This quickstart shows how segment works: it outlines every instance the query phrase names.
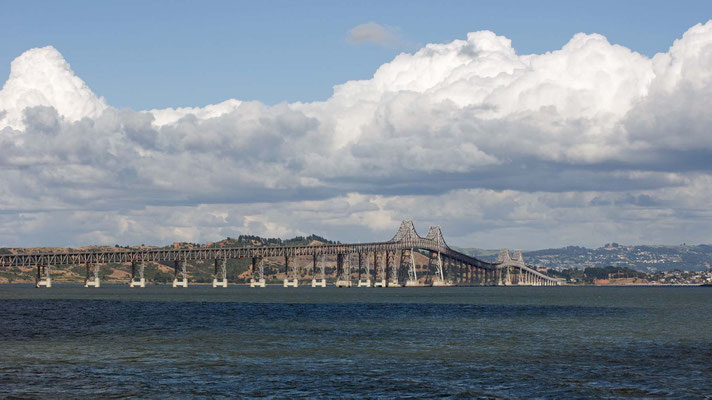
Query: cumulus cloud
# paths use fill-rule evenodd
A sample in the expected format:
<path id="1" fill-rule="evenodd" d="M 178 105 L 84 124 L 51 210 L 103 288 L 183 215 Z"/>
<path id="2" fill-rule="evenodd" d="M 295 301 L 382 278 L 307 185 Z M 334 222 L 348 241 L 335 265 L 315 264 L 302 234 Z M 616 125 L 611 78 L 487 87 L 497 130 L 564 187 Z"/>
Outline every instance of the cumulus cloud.
<path id="1" fill-rule="evenodd" d="M 25 108 L 39 105 L 52 107 L 68 121 L 76 121 L 86 117 L 92 118 L 100 115 L 107 107 L 103 98 L 98 98 L 81 79 L 77 77 L 59 52 L 51 46 L 33 49 L 24 53 L 12 62 L 10 75 L 0 94 L 0 110 L 4 110 L 4 115 L 0 115 L 0 129 L 6 125 L 16 129 L 22 127 L 23 112 Z"/>
<path id="2" fill-rule="evenodd" d="M 10 76 L 0 92 L 0 221 L 0 242 L 23 245 L 67 225 L 59 221 L 89 219 L 95 228 L 82 227 L 63 237 L 75 244 L 91 242 L 84 231 L 108 241 L 169 242 L 174 238 L 197 241 L 242 231 L 274 236 L 320 231 L 355 240 L 354 233 L 382 235 L 402 217 L 442 224 L 454 244 L 504 246 L 516 236 L 523 247 L 561 244 L 562 237 L 584 244 L 633 241 L 678 241 L 674 228 L 689 227 L 685 242 L 706 241 L 710 216 L 704 183 L 710 180 L 712 141 L 709 112 L 705 108 L 712 98 L 712 21 L 692 27 L 665 52 L 650 58 L 613 43 L 599 34 L 577 34 L 559 50 L 542 54 L 518 55 L 508 39 L 485 30 L 468 34 L 466 39 L 426 46 L 411 54 L 402 54 L 377 69 L 372 78 L 335 85 L 333 96 L 322 102 L 269 105 L 233 99 L 203 107 L 139 111 L 114 109 L 89 89 L 53 47 L 29 50 L 12 62 Z M 646 226 L 656 219 L 665 223 L 657 230 Z M 358 30 L 361 41 L 374 37 Z M 181 216 L 196 216 L 186 222 Z"/>
<path id="3" fill-rule="evenodd" d="M 397 33 L 397 28 L 382 25 L 372 21 L 370 22 L 358 25 L 350 30 L 347 39 L 348 43 L 373 43 L 384 46 L 395 46 L 403 43 Z"/>

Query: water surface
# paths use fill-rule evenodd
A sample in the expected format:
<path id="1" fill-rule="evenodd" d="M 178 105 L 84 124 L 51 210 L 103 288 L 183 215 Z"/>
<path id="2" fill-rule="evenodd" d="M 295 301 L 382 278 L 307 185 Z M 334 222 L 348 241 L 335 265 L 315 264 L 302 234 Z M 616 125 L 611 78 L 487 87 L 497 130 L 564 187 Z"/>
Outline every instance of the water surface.
<path id="1" fill-rule="evenodd" d="M 222 397 L 461 398 L 703 397 L 712 395 L 712 288 L 621 288 L 609 287 L 375 288 L 327 289 L 269 287 L 263 290 L 237 286 L 221 289 L 195 285 L 187 289 L 156 286 L 140 289 L 106 285 L 98 289 L 62 284 L 49 289 L 35 289 L 27 285 L 0 285 L 0 397 L 70 398 L 83 397 L 218 398 Z"/>

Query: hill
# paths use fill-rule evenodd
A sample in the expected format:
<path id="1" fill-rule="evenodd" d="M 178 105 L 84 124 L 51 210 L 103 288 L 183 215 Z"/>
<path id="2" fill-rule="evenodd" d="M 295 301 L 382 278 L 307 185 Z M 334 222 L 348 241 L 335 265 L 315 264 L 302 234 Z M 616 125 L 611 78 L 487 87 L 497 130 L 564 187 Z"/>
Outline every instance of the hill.
<path id="1" fill-rule="evenodd" d="M 527 264 L 535 265 L 539 267 L 557 270 L 613 266 L 630 268 L 638 271 L 651 272 L 679 270 L 696 271 L 710 270 L 712 262 L 712 245 L 697 245 L 655 246 L 647 245 L 629 246 L 610 243 L 602 247 L 593 249 L 577 246 L 568 246 L 563 248 L 528 251 L 523 251 L 523 255 Z M 496 261 L 498 250 L 486 250 L 475 248 L 458 248 L 464 253 L 489 261 Z"/>

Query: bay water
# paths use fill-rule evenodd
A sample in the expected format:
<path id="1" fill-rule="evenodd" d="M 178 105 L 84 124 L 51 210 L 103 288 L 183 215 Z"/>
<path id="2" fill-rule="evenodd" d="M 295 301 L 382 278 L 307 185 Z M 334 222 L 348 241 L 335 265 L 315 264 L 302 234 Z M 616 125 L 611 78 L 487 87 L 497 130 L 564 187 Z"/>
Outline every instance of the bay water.
<path id="1" fill-rule="evenodd" d="M 242 285 L 226 288 L 151 286 L 141 289 L 109 284 L 95 289 L 61 283 L 49 289 L 36 289 L 30 285 L 0 285 L 0 397 L 43 398 L 424 398 L 618 398 L 623 397 L 712 398 L 712 287 L 466 287 L 444 288 L 280 288 L 251 289 Z"/>

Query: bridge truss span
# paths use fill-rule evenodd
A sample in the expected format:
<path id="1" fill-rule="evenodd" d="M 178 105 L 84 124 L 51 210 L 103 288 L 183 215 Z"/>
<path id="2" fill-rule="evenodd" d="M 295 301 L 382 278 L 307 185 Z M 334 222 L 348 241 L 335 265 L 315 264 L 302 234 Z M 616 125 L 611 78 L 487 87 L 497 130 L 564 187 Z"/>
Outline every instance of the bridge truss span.
<path id="1" fill-rule="evenodd" d="M 497 262 L 488 262 L 451 249 L 446 243 L 439 227 L 432 226 L 425 237 L 419 236 L 411 220 L 405 220 L 390 241 L 346 244 L 294 245 L 239 247 L 158 248 L 122 249 L 103 251 L 33 252 L 0 255 L 0 267 L 38 267 L 38 287 L 49 266 L 76 265 L 94 266 L 111 263 L 143 265 L 147 262 L 173 262 L 176 266 L 176 278 L 180 273 L 186 286 L 185 262 L 204 260 L 216 260 L 214 287 L 225 287 L 227 280 L 224 267 L 226 259 L 252 259 L 253 279 L 257 264 L 261 268 L 261 260 L 268 258 L 285 258 L 285 274 L 290 264 L 290 279 L 297 279 L 297 257 L 308 257 L 313 260 L 313 274 L 316 274 L 316 261 L 329 257 L 339 260 L 338 267 L 342 267 L 342 259 L 358 253 L 358 266 L 352 269 L 360 274 L 362 270 L 362 262 L 370 257 L 374 260 L 372 272 L 366 262 L 366 275 L 382 280 L 383 276 L 396 277 L 388 281 L 388 286 L 405 286 L 406 282 L 401 282 L 399 277 L 405 277 L 409 286 L 423 286 L 428 282 L 433 286 L 468 285 L 552 285 L 560 282 L 524 264 L 520 251 L 511 257 L 508 250 L 502 250 Z M 437 259 L 435 271 L 416 272 L 417 267 L 413 255 L 416 250 L 427 252 L 432 260 Z M 346 277 L 341 275 L 340 280 L 344 281 Z"/>

